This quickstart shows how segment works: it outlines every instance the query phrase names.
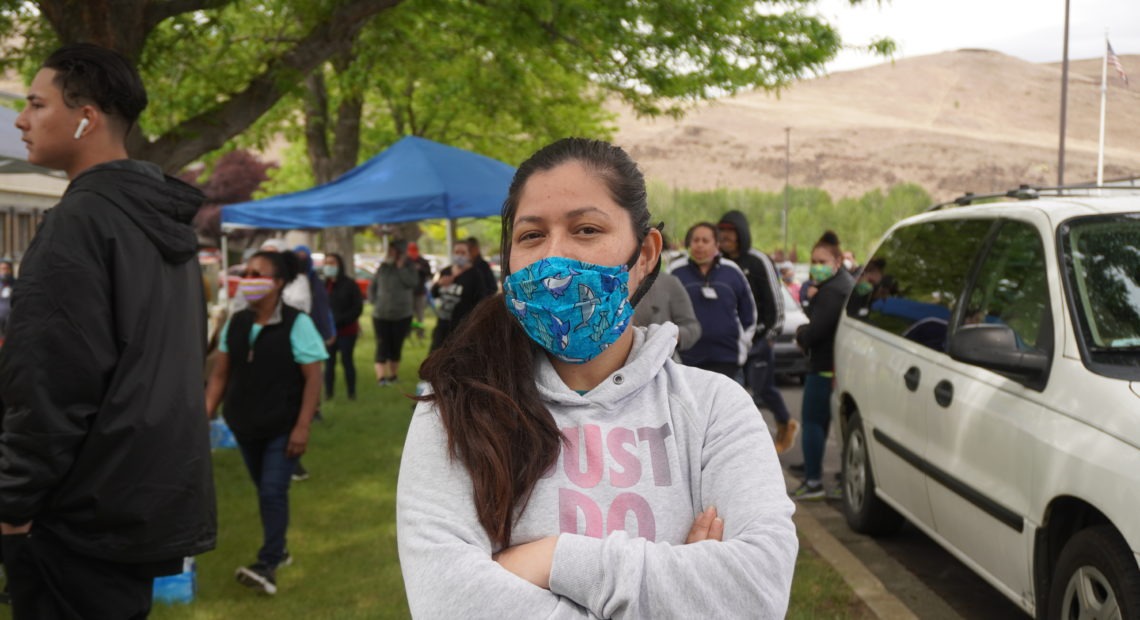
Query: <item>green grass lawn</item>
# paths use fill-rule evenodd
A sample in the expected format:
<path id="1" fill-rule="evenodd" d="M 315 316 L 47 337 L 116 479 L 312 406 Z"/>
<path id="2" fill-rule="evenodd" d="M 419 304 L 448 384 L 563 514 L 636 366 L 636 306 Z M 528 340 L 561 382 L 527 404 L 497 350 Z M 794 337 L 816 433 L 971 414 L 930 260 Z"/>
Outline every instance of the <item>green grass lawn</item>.
<path id="1" fill-rule="evenodd" d="M 198 594 L 192 605 L 155 604 L 153 619 L 345 619 L 407 618 L 408 612 L 397 555 L 394 515 L 397 471 L 413 403 L 402 394 L 414 391 L 417 367 L 427 353 L 428 342 L 407 341 L 399 388 L 376 386 L 371 361 L 374 350 L 372 336 L 362 333 L 356 357 L 359 378 L 357 402 L 344 397 L 342 375 L 338 374 L 338 395 L 322 405 L 325 422 L 314 424 L 309 452 L 303 460 L 312 478 L 292 485 L 289 546 L 296 563 L 279 571 L 277 596 L 258 595 L 234 582 L 234 570 L 253 561 L 261 540 L 255 493 L 237 450 L 217 450 L 214 456 L 219 528 L 217 549 L 198 558 Z M 789 618 L 866 618 L 872 616 L 832 568 L 808 549 L 802 549 L 798 562 Z"/>

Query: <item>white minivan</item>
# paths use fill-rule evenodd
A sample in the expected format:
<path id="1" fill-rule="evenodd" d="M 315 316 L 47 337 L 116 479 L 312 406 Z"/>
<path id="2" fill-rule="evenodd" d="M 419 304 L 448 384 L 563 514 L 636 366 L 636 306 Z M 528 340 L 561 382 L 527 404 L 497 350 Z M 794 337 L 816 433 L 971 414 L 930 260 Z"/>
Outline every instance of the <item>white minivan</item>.
<path id="1" fill-rule="evenodd" d="M 1026 611 L 1040 618 L 1140 618 L 1140 197 L 1133 192 L 1106 190 L 1012 191 L 1013 200 L 967 207 L 970 197 L 898 223 L 885 236 L 866 267 L 868 286 L 856 287 L 839 326 L 835 346 L 836 379 L 833 403 L 843 434 L 843 509 L 852 530 L 886 536 L 908 519 Z"/>

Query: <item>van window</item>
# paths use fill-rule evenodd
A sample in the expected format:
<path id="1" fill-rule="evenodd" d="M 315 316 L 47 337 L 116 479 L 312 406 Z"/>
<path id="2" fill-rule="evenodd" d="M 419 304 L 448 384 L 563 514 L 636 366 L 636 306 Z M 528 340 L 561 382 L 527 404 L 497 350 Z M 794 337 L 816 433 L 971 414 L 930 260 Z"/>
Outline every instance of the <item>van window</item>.
<path id="1" fill-rule="evenodd" d="M 979 248 L 993 224 L 993 220 L 945 220 L 917 224 L 898 229 L 884 241 L 867 264 L 849 301 L 847 311 L 850 316 L 939 351 L 945 351 L 949 321 L 964 288 L 966 279 Z M 865 281 L 870 284 L 871 291 L 857 285 Z"/>
<path id="2" fill-rule="evenodd" d="M 1140 214 L 1075 218 L 1060 227 L 1067 292 L 1078 330 L 1083 358 L 1088 368 L 1102 375 L 1140 381 Z"/>
<path id="3" fill-rule="evenodd" d="M 969 293 L 960 324 L 990 323 L 1006 325 L 1014 331 L 1019 347 L 1025 350 L 1039 349 L 1049 352 L 1052 326 L 1049 316 L 1049 294 L 1043 245 L 1035 228 L 1027 223 L 1006 220 L 1002 223 L 980 268 L 975 284 Z"/>

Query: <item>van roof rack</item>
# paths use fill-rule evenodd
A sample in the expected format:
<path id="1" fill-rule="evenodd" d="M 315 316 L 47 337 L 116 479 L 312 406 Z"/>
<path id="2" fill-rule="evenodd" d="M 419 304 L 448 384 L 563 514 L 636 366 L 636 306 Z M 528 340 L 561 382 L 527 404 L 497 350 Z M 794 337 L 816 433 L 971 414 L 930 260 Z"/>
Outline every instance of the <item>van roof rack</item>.
<path id="1" fill-rule="evenodd" d="M 1135 192 L 1140 190 L 1140 185 L 1136 185 L 1137 179 L 1128 179 L 1126 184 L 1101 185 L 1087 184 L 1060 186 L 1037 187 L 1023 184 L 1016 189 L 1012 189 L 1002 193 L 982 194 L 976 194 L 968 192 L 951 201 L 937 204 L 930 207 L 926 211 L 935 211 L 947 208 L 968 206 L 980 201 L 1001 198 L 1020 200 L 1035 200 L 1042 196 L 1089 195 L 1089 192 L 1104 190 L 1125 190 Z"/>

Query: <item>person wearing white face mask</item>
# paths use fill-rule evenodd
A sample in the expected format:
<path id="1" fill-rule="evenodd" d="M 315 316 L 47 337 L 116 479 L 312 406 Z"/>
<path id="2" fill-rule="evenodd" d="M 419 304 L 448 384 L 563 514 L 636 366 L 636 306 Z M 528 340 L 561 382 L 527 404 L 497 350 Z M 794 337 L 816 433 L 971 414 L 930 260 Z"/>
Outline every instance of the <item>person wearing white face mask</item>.
<path id="1" fill-rule="evenodd" d="M 276 594 L 276 568 L 292 562 L 286 544 L 289 510 L 288 489 L 298 460 L 308 447 L 310 426 L 320 401 L 320 363 L 327 358 L 326 347 L 310 316 L 283 302 L 282 292 L 287 282 L 292 282 L 300 270 L 296 256 L 287 252 L 258 252 L 248 262 L 240 286 L 249 307 L 232 315 L 222 329 L 219 348 L 220 354 L 208 382 L 206 392 L 206 413 L 211 419 L 221 404 L 225 418 L 234 435 L 257 491 L 264 541 L 253 564 L 237 569 L 236 580 L 243 585 L 268 594 Z"/>
<path id="2" fill-rule="evenodd" d="M 478 303 L 493 291 L 486 290 L 485 277 L 475 268 L 470 252 L 470 244 L 464 240 L 454 244 L 452 265 L 441 270 L 438 277 L 431 287 L 431 292 L 435 301 L 435 311 L 437 315 L 437 325 L 432 334 L 431 351 L 438 349 L 457 328 Z"/>
<path id="3" fill-rule="evenodd" d="M 748 393 L 728 377 L 672 362 L 678 328 L 670 323 L 641 328 L 632 325 L 633 312 L 658 271 L 662 242 L 659 230 L 650 225 L 643 175 L 624 151 L 601 141 L 569 138 L 543 148 L 518 168 L 502 212 L 504 292 L 479 305 L 420 369 L 432 392 L 422 395 L 407 434 L 397 492 L 397 533 L 400 561 L 412 617 L 431 618 L 784 617 L 798 545 L 789 501 L 770 436 Z"/>
<path id="4" fill-rule="evenodd" d="M 312 311 L 312 295 L 308 278 L 303 274 L 299 274 L 292 281 L 288 282 L 282 294 L 283 302 L 308 314 Z M 259 248 L 259 252 L 288 252 L 288 246 L 283 239 L 270 238 L 264 241 Z M 239 288 L 230 304 L 230 314 L 238 312 L 246 308 L 248 304 L 243 291 Z"/>

